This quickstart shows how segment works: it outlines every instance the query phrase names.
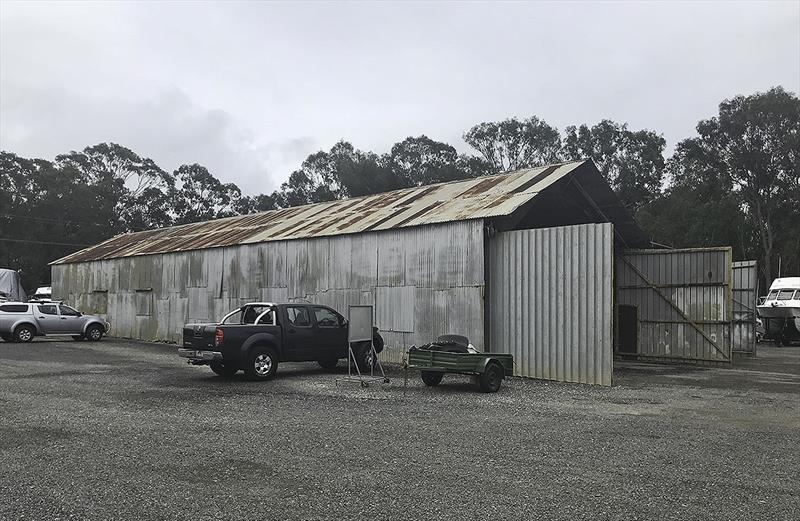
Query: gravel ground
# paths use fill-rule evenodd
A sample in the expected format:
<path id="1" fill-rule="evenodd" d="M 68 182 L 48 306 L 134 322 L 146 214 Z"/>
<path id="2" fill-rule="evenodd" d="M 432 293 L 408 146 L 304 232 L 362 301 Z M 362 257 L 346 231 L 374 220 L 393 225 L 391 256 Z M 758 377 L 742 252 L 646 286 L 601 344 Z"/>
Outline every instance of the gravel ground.
<path id="1" fill-rule="evenodd" d="M 350 384 L 336 385 L 337 376 L 325 373 L 310 364 L 285 364 L 273 382 L 258 383 L 217 378 L 206 368 L 189 367 L 174 355 L 174 347 L 115 340 L 92 344 L 41 339 L 26 345 L 0 343 L 0 519 L 456 519 L 800 519 L 800 455 L 800 348 L 762 349 L 759 360 L 740 363 L 731 370 L 626 363 L 617 369 L 613 389 L 510 378 L 495 396 L 476 393 L 467 377 L 446 377 L 441 388 L 426 388 L 413 376 L 404 399 L 402 371 L 392 371 L 392 383 L 363 389 Z"/>

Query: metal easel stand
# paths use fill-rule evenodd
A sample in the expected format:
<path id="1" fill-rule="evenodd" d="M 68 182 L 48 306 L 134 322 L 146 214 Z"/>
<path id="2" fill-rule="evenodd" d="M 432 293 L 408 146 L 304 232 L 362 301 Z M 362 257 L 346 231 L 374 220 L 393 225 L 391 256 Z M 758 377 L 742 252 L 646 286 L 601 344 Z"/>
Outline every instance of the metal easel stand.
<path id="1" fill-rule="evenodd" d="M 336 380 L 337 387 L 339 382 L 359 382 L 362 388 L 369 387 L 370 383 L 378 382 L 389 383 L 390 379 L 386 375 L 378 357 L 373 343 L 370 341 L 370 348 L 372 352 L 372 356 L 375 363 L 371 364 L 369 374 L 362 373 L 357 362 L 351 343 L 348 348 L 348 376 Z M 375 372 L 376 365 L 380 372 L 380 377 Z M 356 374 L 353 373 L 353 368 L 355 368 Z"/>

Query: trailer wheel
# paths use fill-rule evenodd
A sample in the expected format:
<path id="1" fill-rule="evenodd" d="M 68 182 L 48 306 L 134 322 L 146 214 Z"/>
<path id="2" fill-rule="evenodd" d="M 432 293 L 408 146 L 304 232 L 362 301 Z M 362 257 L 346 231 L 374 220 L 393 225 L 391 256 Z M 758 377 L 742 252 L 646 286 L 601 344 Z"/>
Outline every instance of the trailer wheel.
<path id="1" fill-rule="evenodd" d="M 444 373 L 439 371 L 421 371 L 421 378 L 426 386 L 437 386 L 442 381 Z"/>
<path id="2" fill-rule="evenodd" d="M 504 374 L 503 366 L 496 362 L 490 362 L 486 367 L 484 372 L 478 376 L 479 385 L 481 392 L 488 393 L 493 393 L 500 389 Z"/>
<path id="3" fill-rule="evenodd" d="M 3 333 L 4 334 L 0 334 L 0 338 L 1 338 L 6 342 L 12 342 L 13 340 L 12 336 L 11 334 Z"/>

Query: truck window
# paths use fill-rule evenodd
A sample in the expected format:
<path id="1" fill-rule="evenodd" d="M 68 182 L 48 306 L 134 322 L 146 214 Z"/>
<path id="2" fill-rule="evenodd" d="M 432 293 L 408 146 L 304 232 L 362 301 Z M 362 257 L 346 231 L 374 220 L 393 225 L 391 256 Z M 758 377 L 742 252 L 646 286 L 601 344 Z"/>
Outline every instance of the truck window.
<path id="1" fill-rule="evenodd" d="M 315 306 L 314 311 L 318 326 L 321 327 L 340 327 L 340 321 L 339 316 L 332 311 L 328 309 L 323 307 L 319 307 Z"/>
<path id="2" fill-rule="evenodd" d="M 58 315 L 58 313 L 57 306 L 53 304 L 49 304 L 45 305 L 40 305 L 38 306 L 39 310 L 40 313 L 48 315 Z"/>
<path id="3" fill-rule="evenodd" d="M 61 315 L 64 316 L 80 316 L 80 313 L 76 310 L 68 306 L 64 305 L 60 305 L 59 307 Z"/>
<path id="4" fill-rule="evenodd" d="M 289 323 L 296 327 L 311 327 L 311 323 L 307 308 L 304 306 L 287 306 L 286 309 Z"/>
<path id="5" fill-rule="evenodd" d="M 6 304 L 4 305 L 0 305 L 0 311 L 10 313 L 24 313 L 28 311 L 28 304 Z"/>

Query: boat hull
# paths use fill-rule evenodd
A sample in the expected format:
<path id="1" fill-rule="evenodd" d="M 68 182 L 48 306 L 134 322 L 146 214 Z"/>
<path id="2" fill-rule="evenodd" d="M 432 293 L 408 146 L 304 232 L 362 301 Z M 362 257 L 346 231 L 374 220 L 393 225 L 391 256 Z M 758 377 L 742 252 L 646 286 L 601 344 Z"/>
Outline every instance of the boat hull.
<path id="1" fill-rule="evenodd" d="M 759 306 L 758 310 L 765 330 L 764 338 L 779 341 L 800 341 L 800 308 L 792 307 L 774 307 L 768 306 L 766 310 Z"/>
<path id="2" fill-rule="evenodd" d="M 775 306 L 768 305 L 764 306 L 757 306 L 759 316 L 763 318 L 800 318 L 800 307 L 790 306 Z"/>

